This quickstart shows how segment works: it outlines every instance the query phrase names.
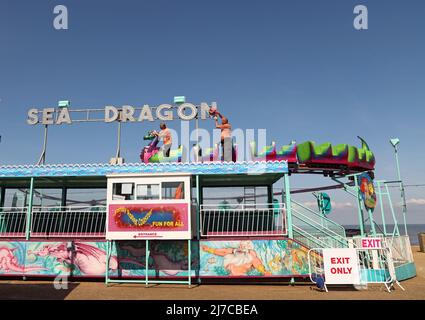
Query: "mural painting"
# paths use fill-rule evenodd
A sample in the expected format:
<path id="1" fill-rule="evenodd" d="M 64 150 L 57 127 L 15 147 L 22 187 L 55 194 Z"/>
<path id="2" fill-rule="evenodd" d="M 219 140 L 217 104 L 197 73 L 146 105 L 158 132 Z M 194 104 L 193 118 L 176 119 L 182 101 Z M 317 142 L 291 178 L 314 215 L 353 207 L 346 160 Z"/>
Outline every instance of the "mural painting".
<path id="1" fill-rule="evenodd" d="M 281 240 L 236 240 L 230 241 L 214 240 L 202 240 L 198 250 L 198 242 L 192 240 L 191 253 L 191 275 L 218 277 L 247 277 L 288 276 L 308 276 L 308 262 L 307 255 L 308 249 L 291 240 L 283 239 Z M 107 242 L 101 241 L 27 242 L 23 241 L 14 242 L 0 242 L 0 275 L 43 275 L 54 276 L 59 275 L 82 276 L 97 276 L 101 277 L 105 275 L 106 265 Z M 153 277 L 188 277 L 188 246 L 187 241 L 161 241 L 153 240 L 149 242 L 150 251 L 148 276 Z M 112 249 L 112 253 L 109 263 L 109 276 L 114 277 L 145 277 L 146 246 L 145 241 L 133 240 L 126 241 L 115 241 Z"/>
<path id="2" fill-rule="evenodd" d="M 293 276 L 308 275 L 308 249 L 297 243 L 290 240 L 239 240 L 235 241 L 201 241 L 200 248 L 200 258 L 201 264 L 200 275 L 203 276 L 247 277 L 252 276 Z"/>

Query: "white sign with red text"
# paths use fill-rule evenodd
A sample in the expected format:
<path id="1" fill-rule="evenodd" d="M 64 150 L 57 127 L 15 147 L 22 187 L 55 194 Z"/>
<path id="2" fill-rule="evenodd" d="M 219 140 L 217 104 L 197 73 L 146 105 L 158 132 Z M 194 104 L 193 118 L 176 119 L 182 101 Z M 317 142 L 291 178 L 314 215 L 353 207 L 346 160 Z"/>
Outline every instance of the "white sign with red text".
<path id="1" fill-rule="evenodd" d="M 360 284 L 360 279 L 357 253 L 356 249 L 346 248 L 338 248 L 336 249 L 323 249 L 323 258 L 324 264 L 325 280 L 326 284 Z"/>
<path id="2" fill-rule="evenodd" d="M 366 249 L 382 249 L 383 247 L 382 239 L 380 238 L 362 238 L 361 241 L 361 248 Z"/>

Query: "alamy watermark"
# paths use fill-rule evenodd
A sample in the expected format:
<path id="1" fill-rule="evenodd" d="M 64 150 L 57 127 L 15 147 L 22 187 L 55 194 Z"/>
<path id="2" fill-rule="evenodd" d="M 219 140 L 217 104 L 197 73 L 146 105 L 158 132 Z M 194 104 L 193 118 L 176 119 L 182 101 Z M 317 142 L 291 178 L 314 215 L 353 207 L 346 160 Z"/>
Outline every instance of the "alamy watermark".
<path id="1" fill-rule="evenodd" d="M 64 5 L 58 5 L 54 7 L 53 12 L 54 14 L 58 14 L 54 17 L 53 24 L 54 28 L 57 30 L 67 30 L 68 28 L 68 10 L 66 6 Z"/>
<path id="2" fill-rule="evenodd" d="M 356 14 L 355 19 L 354 17 L 353 25 L 356 30 L 368 30 L 368 8 L 364 5 L 358 5 L 354 7 L 353 13 Z"/>

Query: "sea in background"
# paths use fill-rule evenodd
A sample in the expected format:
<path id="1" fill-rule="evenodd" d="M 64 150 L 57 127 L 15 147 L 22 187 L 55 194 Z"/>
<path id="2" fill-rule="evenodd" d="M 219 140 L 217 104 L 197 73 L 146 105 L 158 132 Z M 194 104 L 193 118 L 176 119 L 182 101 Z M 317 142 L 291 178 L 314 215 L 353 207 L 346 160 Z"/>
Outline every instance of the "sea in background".
<path id="1" fill-rule="evenodd" d="M 411 245 L 419 245 L 418 233 L 425 233 L 425 224 L 407 224 L 407 229 Z M 346 229 L 357 229 L 360 228 L 356 225 L 344 225 L 345 230 Z M 399 230 L 401 235 L 404 235 L 404 226 L 401 224 L 399 224 Z M 392 231 L 394 227 L 394 225 L 387 225 L 387 232 Z"/>

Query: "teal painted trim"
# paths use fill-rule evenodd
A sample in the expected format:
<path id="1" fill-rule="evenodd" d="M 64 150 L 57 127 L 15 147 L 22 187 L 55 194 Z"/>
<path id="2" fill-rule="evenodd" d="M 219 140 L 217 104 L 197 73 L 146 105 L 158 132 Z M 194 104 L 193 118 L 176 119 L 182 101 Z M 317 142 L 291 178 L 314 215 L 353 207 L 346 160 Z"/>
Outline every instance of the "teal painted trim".
<path id="1" fill-rule="evenodd" d="M 288 174 L 284 174 L 284 178 L 285 198 L 285 203 L 287 218 L 288 232 L 288 236 L 289 238 L 293 238 L 293 234 L 292 215 L 292 211 L 291 198 L 290 191 L 289 178 Z"/>
<path id="2" fill-rule="evenodd" d="M 169 280 L 162 280 L 164 281 L 158 280 L 150 280 L 149 283 L 156 284 L 188 284 L 188 282 L 186 281 L 181 281 L 175 280 L 177 281 Z M 109 282 L 112 283 L 145 283 L 145 281 L 143 280 L 122 280 L 110 279 Z"/>
<path id="3" fill-rule="evenodd" d="M 33 200 L 34 182 L 34 177 L 31 177 L 30 183 L 29 200 L 28 208 L 26 218 L 26 233 L 25 231 L 26 236 L 26 240 L 30 240 L 31 224 L 32 208 L 33 204 Z"/>
<path id="4" fill-rule="evenodd" d="M 389 271 L 385 269 L 361 269 L 360 271 L 360 275 L 361 283 L 377 283 L 375 282 L 389 283 L 391 278 Z"/>
<path id="5" fill-rule="evenodd" d="M 415 263 L 411 262 L 412 263 L 407 263 L 397 267 L 395 267 L 396 279 L 399 281 L 401 281 L 409 279 L 414 277 L 417 275 Z"/>
<path id="6" fill-rule="evenodd" d="M 207 162 L 203 163 L 197 162 L 179 162 L 157 163 L 131 163 L 119 165 L 103 164 L 79 164 L 35 165 L 26 165 L 0 166 L 0 178 L 35 177 L 54 177 L 77 176 L 104 176 L 115 173 L 135 174 L 140 173 L 186 173 L 198 175 L 249 174 L 278 173 L 288 173 L 288 165 L 287 161 L 242 161 L 240 162 Z"/>

